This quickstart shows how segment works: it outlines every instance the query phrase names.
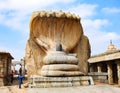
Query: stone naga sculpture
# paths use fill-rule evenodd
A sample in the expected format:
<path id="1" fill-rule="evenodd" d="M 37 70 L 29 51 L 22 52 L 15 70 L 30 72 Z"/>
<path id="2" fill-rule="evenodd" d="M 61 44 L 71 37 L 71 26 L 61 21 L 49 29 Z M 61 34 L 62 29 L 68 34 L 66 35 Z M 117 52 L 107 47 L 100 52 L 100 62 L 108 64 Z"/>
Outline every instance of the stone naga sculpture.
<path id="1" fill-rule="evenodd" d="M 56 46 L 57 44 L 61 44 L 64 52 L 67 53 L 76 53 L 79 61 L 77 65 L 79 66 L 78 70 L 84 73 L 85 74 L 87 74 L 87 60 L 90 56 L 90 46 L 88 38 L 84 35 L 82 27 L 80 21 L 80 17 L 75 15 L 68 12 L 56 11 L 35 11 L 37 12 L 33 12 L 30 23 L 30 34 L 29 39 L 26 46 L 26 56 L 25 58 L 28 70 L 28 77 L 31 75 L 41 75 L 41 70 L 44 65 L 43 59 L 51 52 L 49 51 L 56 51 Z"/>

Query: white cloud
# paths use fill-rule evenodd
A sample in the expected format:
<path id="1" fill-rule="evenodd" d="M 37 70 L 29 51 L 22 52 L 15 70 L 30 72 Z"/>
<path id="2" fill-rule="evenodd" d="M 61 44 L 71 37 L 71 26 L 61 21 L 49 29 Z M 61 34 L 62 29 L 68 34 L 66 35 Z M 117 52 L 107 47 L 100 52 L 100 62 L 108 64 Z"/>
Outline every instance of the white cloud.
<path id="1" fill-rule="evenodd" d="M 24 49 L 22 48 L 18 45 L 14 47 L 11 48 L 11 47 L 0 45 L 0 51 L 8 52 L 13 56 L 15 60 L 19 60 L 25 56 L 25 51 L 23 51 L 25 48 Z M 22 47 L 23 47 L 23 46 L 22 45 Z"/>
<path id="2" fill-rule="evenodd" d="M 84 19 L 83 21 L 82 19 L 83 30 L 84 28 L 85 35 L 87 35 L 90 41 L 91 46 L 92 54 L 96 54 L 101 53 L 106 51 L 107 47 L 109 44 L 110 40 L 115 41 L 120 40 L 120 35 L 116 33 L 114 32 L 116 31 L 108 31 L 102 30 L 103 26 L 109 26 L 110 24 L 108 20 L 102 19 L 98 19 L 92 20 L 88 19 Z M 113 44 L 115 44 L 119 43 L 117 42 L 115 43 Z"/>
<path id="3" fill-rule="evenodd" d="M 101 10 L 105 13 L 109 14 L 113 14 L 120 13 L 120 8 L 112 7 L 114 8 L 104 8 Z"/>
<path id="4" fill-rule="evenodd" d="M 106 31 L 108 30 L 103 28 L 105 27 L 108 27 L 112 25 L 114 23 L 112 23 L 107 19 L 99 19 L 95 18 L 97 19 L 94 18 L 94 20 L 92 19 L 90 19 L 96 15 L 94 14 L 98 14 L 99 12 L 97 10 L 98 6 L 99 7 L 98 5 L 88 4 L 80 4 L 76 6 L 74 6 L 68 10 L 71 10 L 69 11 L 76 13 L 74 14 L 79 14 L 81 18 L 81 21 L 85 35 L 87 35 L 90 41 L 92 53 L 92 55 L 94 54 L 98 54 L 106 51 L 107 48 L 109 44 L 110 40 L 112 40 L 114 44 L 119 44 L 118 43 L 119 40 L 120 42 L 120 35 L 115 32 L 114 29 L 111 29 L 111 31 Z M 117 42 L 114 43 L 114 41 L 118 41 Z"/>
<path id="5" fill-rule="evenodd" d="M 78 15 L 80 15 L 81 18 L 84 18 L 92 16 L 96 14 L 96 11 L 95 11 L 97 7 L 97 5 L 87 4 L 80 4 L 76 6 L 74 6 L 71 8 L 67 10 L 70 11 Z"/>
<path id="6" fill-rule="evenodd" d="M 19 31 L 23 33 L 24 32 L 28 32 L 29 26 L 29 15 L 31 15 L 33 11 L 50 6 L 51 6 L 57 3 L 61 3 L 68 4 L 73 2 L 77 0 L 47 0 L 49 1 L 43 0 L 30 0 L 32 1 L 28 0 L 24 1 L 25 0 L 2 0 L 4 1 L 0 1 L 0 24 L 4 25 L 8 27 L 10 27 L 10 29 L 12 29 L 16 31 Z M 80 5 L 72 7 L 73 8 L 68 9 L 68 11 L 72 11 L 71 12 L 79 15 L 83 18 L 94 15 L 95 13 L 95 9 L 97 6 L 98 5 L 84 4 L 80 4 Z"/>
<path id="7" fill-rule="evenodd" d="M 102 32 L 98 31 L 97 34 L 92 33 L 94 34 L 90 36 L 89 37 L 91 43 L 92 55 L 102 53 L 106 51 L 109 44 L 110 44 L 110 40 L 112 40 L 114 45 L 118 45 L 119 41 L 120 41 L 120 35 L 116 34 L 118 33 L 112 32 L 107 33 L 109 32 Z M 120 45 L 117 47 L 118 49 L 120 46 Z M 117 41 L 118 41 L 118 42 L 114 42 Z"/>
<path id="8" fill-rule="evenodd" d="M 0 9 L 10 9 L 17 10 L 21 10 L 26 9 L 24 10 L 29 10 L 37 8 L 47 7 L 54 4 L 61 3 L 66 4 L 71 3 L 77 0 L 3 0 L 1 1 L 0 2 Z"/>
<path id="9" fill-rule="evenodd" d="M 1 1 L 0 2 L 0 24 L 7 26 L 16 31 L 19 31 L 24 32 L 28 31 L 29 21 L 29 15 L 31 15 L 33 11 L 42 9 L 46 7 L 52 6 L 52 5 L 60 3 L 64 4 L 68 4 L 73 2 L 77 0 L 3 0 Z"/>
<path id="10" fill-rule="evenodd" d="M 18 31 L 23 33 L 24 34 L 25 32 L 25 37 L 20 39 L 22 39 L 22 40 L 17 42 L 15 47 L 13 44 L 13 47 L 6 46 L 5 47 L 3 43 L 0 47 L 0 50 L 4 50 L 11 53 L 15 59 L 15 60 L 22 59 L 20 58 L 24 57 L 25 52 L 24 49 L 26 41 L 29 38 L 27 38 L 29 27 L 29 23 L 30 15 L 31 15 L 33 11 L 44 9 L 47 9 L 47 7 L 52 6 L 54 6 L 56 4 L 68 4 L 73 2 L 77 0 L 0 0 L 0 24 L 1 28 L 3 26 L 9 27 L 12 31 Z M 23 44 L 19 44 L 19 42 L 21 43 Z M 27 31 L 27 36 L 26 34 Z"/>
<path id="11" fill-rule="evenodd" d="M 84 24 L 84 29 L 88 31 L 88 30 L 92 30 L 91 29 L 95 31 L 101 29 L 101 27 L 109 25 L 111 23 L 107 20 L 103 19 L 97 19 L 93 20 L 89 19 L 83 19 L 82 22 L 83 26 Z"/>
<path id="12" fill-rule="evenodd" d="M 71 7 L 72 6 L 69 6 L 69 3 L 75 2 L 77 0 L 0 0 L 0 24 L 7 26 L 14 30 L 24 32 L 28 31 L 29 27 L 29 18 L 33 11 L 43 9 L 47 9 L 47 8 L 55 5 L 56 4 L 66 4 L 67 7 L 67 4 L 70 8 L 64 11 L 69 11 L 78 15 L 80 15 L 80 16 L 82 20 L 81 20 L 83 27 L 85 35 L 87 35 L 90 40 L 90 41 L 92 48 L 92 54 L 94 54 L 104 52 L 108 45 L 110 40 L 120 40 L 120 36 L 112 30 L 108 32 L 108 31 L 103 30 L 102 28 L 106 26 L 110 26 L 112 24 L 106 19 L 95 19 L 93 20 L 89 18 L 94 17 L 94 15 L 98 13 L 97 11 L 98 5 L 88 4 L 81 4 L 75 5 Z M 19 50 L 14 48 L 10 49 L 4 48 L 5 47 L 0 47 L 0 49 L 10 50 L 10 51 L 14 56 L 16 59 L 20 58 L 24 56 L 24 52 L 23 49 L 19 48 Z M 110 13 L 119 13 L 120 11 L 120 9 L 116 8 L 105 8 L 101 11 L 104 11 Z M 19 55 L 19 56 L 17 55 L 18 53 Z"/>

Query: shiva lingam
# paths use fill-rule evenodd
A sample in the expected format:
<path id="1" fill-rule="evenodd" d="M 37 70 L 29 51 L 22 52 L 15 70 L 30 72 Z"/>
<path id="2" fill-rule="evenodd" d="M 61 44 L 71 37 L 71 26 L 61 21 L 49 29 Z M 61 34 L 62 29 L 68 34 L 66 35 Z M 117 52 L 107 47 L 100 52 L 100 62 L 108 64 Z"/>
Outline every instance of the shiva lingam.
<path id="1" fill-rule="evenodd" d="M 44 64 L 41 70 L 41 75 L 44 76 L 54 76 L 54 77 L 58 76 L 62 77 L 60 76 L 77 76 L 84 75 L 83 73 L 79 71 L 78 60 L 77 55 L 75 54 L 70 54 L 66 53 L 63 51 L 62 50 L 62 45 L 60 44 L 59 43 L 56 49 L 56 51 L 50 51 L 46 57 L 45 55 L 45 58 L 43 60 Z"/>

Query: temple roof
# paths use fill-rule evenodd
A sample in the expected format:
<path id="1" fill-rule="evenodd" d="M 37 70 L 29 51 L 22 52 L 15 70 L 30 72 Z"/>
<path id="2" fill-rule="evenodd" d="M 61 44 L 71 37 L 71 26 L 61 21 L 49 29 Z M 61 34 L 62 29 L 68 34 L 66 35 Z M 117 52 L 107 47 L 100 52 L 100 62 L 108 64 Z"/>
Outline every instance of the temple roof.
<path id="1" fill-rule="evenodd" d="M 95 63 L 99 62 L 112 60 L 119 59 L 120 59 L 120 50 L 115 48 L 115 44 L 114 46 L 112 43 L 111 41 L 110 44 L 108 46 L 107 51 L 103 52 L 103 53 L 91 56 L 88 60 L 89 63 Z"/>
<path id="2" fill-rule="evenodd" d="M 103 53 L 97 54 L 90 57 L 92 58 L 102 56 L 112 54 L 120 52 L 120 50 L 116 50 L 112 51 L 107 52 L 109 51 L 107 51 Z"/>
<path id="3" fill-rule="evenodd" d="M 117 51 L 115 50 L 117 50 L 114 44 L 113 45 L 111 40 L 109 46 L 108 44 L 107 52 Z"/>
<path id="4" fill-rule="evenodd" d="M 10 53 L 5 51 L 1 51 L 0 49 L 0 55 L 5 54 L 9 56 L 10 57 L 12 58 L 10 59 L 14 59 Z"/>

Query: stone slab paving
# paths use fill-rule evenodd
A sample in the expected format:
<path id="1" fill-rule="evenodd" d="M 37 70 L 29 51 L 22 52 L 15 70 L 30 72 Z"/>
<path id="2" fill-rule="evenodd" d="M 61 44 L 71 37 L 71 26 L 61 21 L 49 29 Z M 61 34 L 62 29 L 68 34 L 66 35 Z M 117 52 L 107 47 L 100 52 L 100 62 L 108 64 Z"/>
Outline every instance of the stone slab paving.
<path id="1" fill-rule="evenodd" d="M 32 89 L 28 88 L 24 88 L 23 85 L 21 89 L 19 89 L 18 86 L 6 86 L 0 87 L 0 93 L 120 93 L 120 87 L 107 85 L 95 85 L 93 86 L 87 86 L 73 87 L 58 88 L 35 88 L 37 89 L 31 88 Z"/>
<path id="2" fill-rule="evenodd" d="M 0 87 L 0 93 L 27 93 L 27 88 L 24 88 L 23 85 L 21 89 L 19 89 L 18 86 L 2 86 L 4 87 Z M 33 91 L 33 93 L 34 93 L 34 92 Z"/>
<path id="3" fill-rule="evenodd" d="M 92 86 L 87 86 L 73 87 L 59 88 L 40 88 L 28 89 L 28 93 L 120 93 L 120 88 L 108 85 L 96 85 Z"/>
<path id="4" fill-rule="evenodd" d="M 11 93 L 9 89 L 7 87 L 3 86 L 4 87 L 0 87 L 0 93 Z"/>

